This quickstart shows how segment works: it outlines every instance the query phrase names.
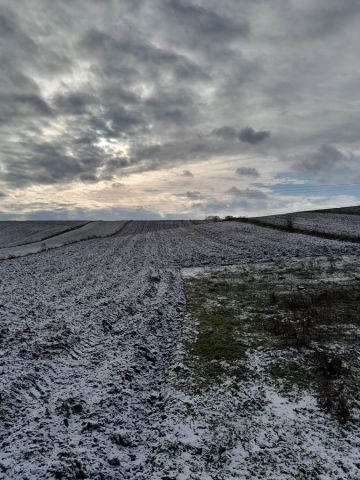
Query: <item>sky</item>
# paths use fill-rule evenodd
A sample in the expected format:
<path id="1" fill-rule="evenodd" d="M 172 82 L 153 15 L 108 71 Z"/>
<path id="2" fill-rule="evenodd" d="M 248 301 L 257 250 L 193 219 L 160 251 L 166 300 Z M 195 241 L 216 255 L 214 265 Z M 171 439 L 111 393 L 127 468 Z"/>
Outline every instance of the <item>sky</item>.
<path id="1" fill-rule="evenodd" d="M 0 0 L 0 219 L 140 219 L 203 218 L 209 215 L 251 216 L 358 204 L 360 200 L 360 28 L 360 0 L 123 0 Z"/>

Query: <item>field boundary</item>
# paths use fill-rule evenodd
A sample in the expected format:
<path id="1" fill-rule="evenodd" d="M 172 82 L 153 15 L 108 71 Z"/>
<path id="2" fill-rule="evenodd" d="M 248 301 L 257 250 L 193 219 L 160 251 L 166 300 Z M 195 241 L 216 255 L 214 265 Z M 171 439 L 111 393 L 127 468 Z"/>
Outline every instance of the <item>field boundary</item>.
<path id="1" fill-rule="evenodd" d="M 112 234 L 107 236 L 108 237 L 101 237 L 104 238 L 108 238 L 113 237 L 119 234 L 126 226 L 132 222 L 134 221 L 132 220 L 127 220 L 129 221 L 124 221 L 124 224 L 118 229 L 120 230 L 118 230 Z M 99 238 L 101 238 L 100 236 Z"/>
<path id="2" fill-rule="evenodd" d="M 38 240 L 30 242 L 27 242 L 16 245 L 14 245 L 14 247 L 18 247 L 40 242 L 50 239 L 77 229 L 85 226 L 92 222 L 93 221 L 89 221 L 84 223 L 83 224 L 74 226 L 61 231 L 54 234 L 43 237 Z M 3 246 L 5 247 L 1 247 L 1 249 L 6 248 L 12 248 L 12 246 Z"/>
<path id="3" fill-rule="evenodd" d="M 311 236 L 326 239 L 356 243 L 360 243 L 360 237 L 355 237 L 351 235 L 320 232 L 315 230 L 308 230 L 294 227 L 290 228 L 284 225 L 274 225 L 255 218 L 239 218 L 231 220 L 233 221 L 252 224 L 262 227 L 282 231 L 289 233 L 299 234 Z"/>
<path id="4" fill-rule="evenodd" d="M 43 248 L 37 251 L 30 251 L 22 255 L 14 255 L 10 254 L 9 256 L 5 257 L 1 257 L 1 249 L 0 252 L 0 261 L 13 260 L 11 259 L 25 257 L 31 255 L 39 254 L 45 252 L 49 250 L 56 249 L 75 244 L 81 242 L 91 240 L 98 240 L 113 237 L 119 234 L 123 229 L 127 225 L 133 221 L 128 219 L 128 221 L 124 221 L 123 225 L 119 229 L 113 233 L 105 236 L 89 236 L 89 237 L 67 242 L 61 245 L 52 246 Z M 45 239 L 39 241 L 21 245 L 14 247 L 15 248 L 22 246 L 29 246 L 38 244 L 44 241 Z M 63 233 L 67 233 L 75 229 L 73 229 L 66 232 L 62 232 L 58 235 L 56 235 L 46 238 L 48 239 L 59 236 Z M 90 221 L 80 226 L 83 227 L 89 224 L 96 222 L 97 221 Z M 7 248 L 14 248 L 12 247 L 4 247 Z"/>

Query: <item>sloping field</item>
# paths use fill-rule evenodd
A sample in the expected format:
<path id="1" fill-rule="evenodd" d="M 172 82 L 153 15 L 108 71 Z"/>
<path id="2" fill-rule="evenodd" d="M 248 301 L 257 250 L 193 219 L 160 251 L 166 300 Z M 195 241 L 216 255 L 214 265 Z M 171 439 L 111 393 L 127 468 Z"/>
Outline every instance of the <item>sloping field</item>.
<path id="1" fill-rule="evenodd" d="M 348 207 L 344 207 L 332 208 L 328 209 L 314 210 L 313 212 L 323 213 L 327 213 L 356 215 L 360 215 L 360 206 L 350 206 Z"/>
<path id="2" fill-rule="evenodd" d="M 256 218 L 262 223 L 269 225 L 278 226 L 290 229 L 295 229 L 322 234 L 327 234 L 352 239 L 360 240 L 360 216 L 351 214 L 320 213 L 308 213 L 299 213 L 261 217 Z"/>
<path id="3" fill-rule="evenodd" d="M 31 254 L 38 253 L 44 250 L 55 248 L 80 241 L 95 238 L 100 238 L 113 235 L 120 231 L 123 226 L 128 222 L 125 221 L 96 221 L 92 222 L 86 223 L 84 225 L 50 237 L 40 241 L 17 246 L 0 249 L 0 260 L 9 258 L 25 256 Z"/>
<path id="4" fill-rule="evenodd" d="M 9 247 L 40 241 L 53 235 L 56 235 L 62 232 L 84 225 L 87 222 L 81 221 L 4 221 L 0 221 L 0 248 Z"/>
<path id="5" fill-rule="evenodd" d="M 226 475 L 222 464 L 201 447 L 192 445 L 185 424 L 169 426 L 165 410 L 176 411 L 176 405 L 166 407 L 169 378 L 177 350 L 182 344 L 184 320 L 186 312 L 181 268 L 208 265 L 247 264 L 252 262 L 320 255 L 350 254 L 359 252 L 359 245 L 288 233 L 237 222 L 193 225 L 187 224 L 173 228 L 160 228 L 161 223 L 133 223 L 112 238 L 94 239 L 0 263 L 1 300 L 0 309 L 1 333 L 0 476 L 17 480 L 68 479 L 82 478 L 114 480 L 207 479 L 252 478 Z M 310 478 L 314 463 L 306 445 L 299 440 L 294 455 L 279 442 L 267 478 L 279 478 L 279 465 L 289 462 L 298 476 L 281 478 Z M 176 453 L 178 442 L 182 443 L 182 458 L 186 458 L 186 448 L 206 461 L 197 463 L 199 470 L 190 470 L 186 463 L 173 461 L 166 451 Z M 248 469 L 247 458 L 260 449 L 265 437 L 260 436 L 242 450 L 243 470 Z M 325 460 L 318 467 L 323 479 L 334 478 L 332 467 Z M 181 409 L 187 405 L 191 412 L 191 398 L 183 397 Z M 246 419 L 246 429 L 252 431 L 251 417 Z M 340 441 L 339 450 L 343 450 L 346 439 Z M 142 234 L 130 234 L 129 228 L 135 232 L 141 230 Z M 299 416 L 299 428 L 305 428 Z M 326 444 L 317 446 L 326 449 Z"/>
<path id="6" fill-rule="evenodd" d="M 142 221 L 130 222 L 125 227 L 123 231 L 124 234 L 132 234 L 147 233 L 153 231 L 183 227 L 189 226 L 193 224 L 197 224 L 202 223 L 201 221 L 179 220 L 165 220 L 161 221 Z"/>

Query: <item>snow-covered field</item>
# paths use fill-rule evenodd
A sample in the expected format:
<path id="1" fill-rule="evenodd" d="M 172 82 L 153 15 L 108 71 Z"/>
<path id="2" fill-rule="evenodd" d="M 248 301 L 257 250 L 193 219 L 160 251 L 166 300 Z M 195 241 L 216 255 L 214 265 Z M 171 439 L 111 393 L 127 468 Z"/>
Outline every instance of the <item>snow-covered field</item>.
<path id="1" fill-rule="evenodd" d="M 80 226 L 87 222 L 73 221 L 21 221 L 17 222 L 13 221 L 0 221 L 0 248 L 17 246 L 22 244 L 40 241 L 53 235 L 56 235 L 60 233 Z"/>
<path id="2" fill-rule="evenodd" d="M 94 221 L 83 224 L 80 223 L 76 228 L 72 228 L 62 233 L 57 234 L 55 233 L 49 238 L 42 236 L 43 240 L 26 243 L 21 242 L 20 245 L 3 248 L 0 248 L 0 260 L 10 258 L 25 256 L 31 254 L 38 253 L 44 250 L 55 248 L 69 244 L 93 238 L 99 238 L 111 236 L 118 232 L 126 225 L 127 221 Z M 39 229 L 37 235 L 44 235 L 43 231 Z M 23 238 L 23 237 L 20 233 L 20 237 Z M 50 231 L 51 227 L 47 230 Z"/>
<path id="3" fill-rule="evenodd" d="M 349 322 L 341 328 L 340 322 L 325 327 L 325 339 L 314 336 L 314 340 L 298 347 L 291 341 L 288 347 L 281 334 L 265 327 L 272 317 L 275 308 L 270 300 L 272 292 L 282 295 L 287 287 L 292 292 L 318 291 L 325 287 L 358 285 L 360 263 L 358 255 L 279 260 L 275 262 L 245 266 L 187 268 L 182 271 L 186 284 L 188 304 L 191 313 L 186 316 L 183 328 L 183 341 L 178 347 L 164 392 L 164 419 L 161 429 L 163 433 L 153 460 L 158 476 L 165 469 L 169 478 L 186 479 L 302 479 L 358 479 L 360 474 L 359 452 L 360 444 L 359 358 L 358 349 L 360 336 L 359 321 L 355 326 Z M 220 327 L 215 330 L 216 320 L 202 326 L 201 315 L 221 316 L 221 322 L 227 322 L 226 312 L 236 311 L 236 303 L 240 301 L 238 311 L 231 318 L 236 319 L 232 341 Z M 323 369 L 323 362 L 316 363 L 325 353 L 327 361 L 337 358 L 343 370 L 343 377 L 337 372 L 330 376 Z M 237 348 L 237 353 L 234 358 L 230 353 Z M 316 323 L 322 321 L 316 313 Z M 281 314 L 277 308 L 276 319 Z"/>
<path id="4" fill-rule="evenodd" d="M 351 237 L 355 239 L 360 239 L 360 215 L 348 214 L 322 213 L 308 212 L 310 213 L 303 212 L 305 213 L 297 213 L 281 215 L 277 215 L 262 217 L 258 217 L 261 222 L 271 225 L 287 227 L 291 226 L 293 228 L 308 231 Z"/>
<path id="5" fill-rule="evenodd" d="M 235 442 L 227 460 L 228 470 L 214 457 L 211 468 L 204 468 L 202 451 L 198 449 L 198 472 L 186 470 L 197 449 L 185 446 L 200 439 L 190 437 L 203 428 L 190 429 L 188 424 L 174 424 L 185 405 L 173 403 L 170 411 L 166 405 L 173 388 L 172 383 L 173 368 L 183 347 L 186 307 L 181 270 L 185 267 L 237 265 L 319 255 L 359 254 L 359 245 L 283 232 L 235 222 L 194 224 L 190 223 L 131 222 L 113 237 L 93 239 L 43 251 L 34 255 L 0 261 L 0 367 L 1 371 L 0 420 L 0 478 L 24 480 L 61 479 L 209 479 L 248 478 L 241 473 L 251 468 L 250 450 L 259 452 L 263 446 L 281 454 L 286 445 L 272 442 L 266 435 L 270 415 L 266 412 L 244 419 L 243 428 L 248 435 L 244 445 Z M 162 448 L 165 438 L 185 438 L 176 462 Z M 307 437 L 308 443 L 299 441 L 295 458 L 301 458 L 301 450 L 323 440 L 316 437 Z M 287 427 L 279 416 L 277 424 L 279 438 Z M 311 478 L 331 479 L 331 464 L 321 476 Z M 288 470 L 280 478 L 296 478 Z M 277 401 L 275 393 L 267 405 Z M 214 405 L 217 409 L 220 397 L 216 396 Z M 277 410 L 294 408 L 285 404 Z M 318 444 L 318 451 L 328 447 Z M 336 478 L 353 478 L 351 469 L 349 476 Z M 317 426 L 309 425 L 310 433 Z"/>

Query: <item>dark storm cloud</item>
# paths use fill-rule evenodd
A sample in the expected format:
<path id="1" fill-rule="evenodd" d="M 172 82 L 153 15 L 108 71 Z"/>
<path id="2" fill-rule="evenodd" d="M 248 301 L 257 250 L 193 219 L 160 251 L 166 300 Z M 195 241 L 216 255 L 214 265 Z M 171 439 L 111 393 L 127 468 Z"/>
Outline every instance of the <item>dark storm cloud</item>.
<path id="1" fill-rule="evenodd" d="M 359 2 L 328 0 L 297 2 L 250 0 L 220 2 L 213 0 L 124 0 L 53 2 L 42 0 L 2 0 L 0 7 L 0 190 L 29 185 L 110 180 L 133 173 L 176 167 L 188 178 L 192 175 L 186 168 L 188 163 L 231 158 L 251 151 L 268 158 L 277 157 L 287 168 L 286 159 L 292 158 L 292 172 L 320 179 L 329 171 L 332 179 L 358 175 L 357 153 L 347 154 L 349 142 L 353 152 L 360 151 L 358 138 L 359 118 L 354 103 L 358 88 L 357 75 L 358 61 L 354 53 L 360 40 L 357 25 L 360 13 Z M 239 167 L 237 174 L 255 178 L 259 172 L 249 167 Z M 324 147 L 316 152 L 317 145 L 336 143 L 342 147 Z M 250 202 L 243 193 L 240 200 Z M 315 152 L 306 156 L 303 151 Z M 270 143 L 270 130 L 274 133 Z"/>
<path id="2" fill-rule="evenodd" d="M 238 167 L 235 172 L 237 175 L 251 177 L 255 178 L 259 177 L 259 173 L 257 169 L 252 167 Z"/>

